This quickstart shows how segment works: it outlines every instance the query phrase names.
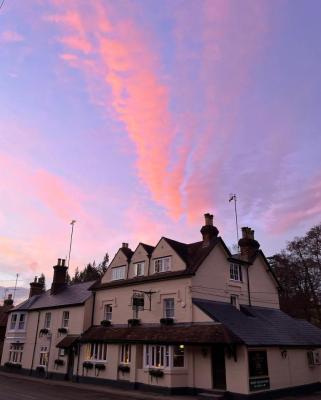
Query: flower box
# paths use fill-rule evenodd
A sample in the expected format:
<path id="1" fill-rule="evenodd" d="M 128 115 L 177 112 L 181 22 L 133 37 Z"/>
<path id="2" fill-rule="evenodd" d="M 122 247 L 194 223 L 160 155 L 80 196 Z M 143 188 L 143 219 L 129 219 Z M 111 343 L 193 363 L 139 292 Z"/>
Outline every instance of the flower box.
<path id="1" fill-rule="evenodd" d="M 49 333 L 49 329 L 45 328 L 42 328 L 39 332 L 39 336 L 47 335 Z"/>
<path id="2" fill-rule="evenodd" d="M 153 377 L 159 378 L 164 376 L 164 371 L 160 369 L 154 368 L 156 369 L 149 369 L 149 374 L 152 378 Z"/>
<path id="3" fill-rule="evenodd" d="M 5 368 L 8 369 L 21 369 L 22 367 L 23 366 L 19 363 L 6 362 L 4 365 Z"/>
<path id="4" fill-rule="evenodd" d="M 55 359 L 54 363 L 56 367 L 61 366 L 65 365 L 64 364 L 64 360 L 60 359 Z"/>
<path id="5" fill-rule="evenodd" d="M 93 369 L 94 365 L 92 362 L 86 361 L 84 362 L 83 363 L 83 368 L 84 368 L 88 370 L 89 370 Z"/>
<path id="6" fill-rule="evenodd" d="M 111 325 L 111 321 L 109 320 L 103 320 L 100 322 L 101 326 L 108 327 Z"/>
<path id="7" fill-rule="evenodd" d="M 164 325 L 173 325 L 174 323 L 174 319 L 172 318 L 161 318 L 160 321 L 161 324 Z"/>
<path id="8" fill-rule="evenodd" d="M 100 371 L 102 371 L 106 369 L 105 365 L 101 363 L 96 363 L 95 366 L 95 376 L 99 376 Z"/>
<path id="9" fill-rule="evenodd" d="M 67 334 L 68 331 L 67 328 L 61 327 L 62 328 L 58 328 L 58 333 L 63 334 Z"/>
<path id="10" fill-rule="evenodd" d="M 136 326 L 140 325 L 140 319 L 132 318 L 134 319 L 128 319 L 128 325 L 132 326 Z"/>
<path id="11" fill-rule="evenodd" d="M 122 372 L 123 373 L 129 373 L 130 371 L 130 366 L 127 364 L 120 364 L 118 367 L 118 371 Z"/>

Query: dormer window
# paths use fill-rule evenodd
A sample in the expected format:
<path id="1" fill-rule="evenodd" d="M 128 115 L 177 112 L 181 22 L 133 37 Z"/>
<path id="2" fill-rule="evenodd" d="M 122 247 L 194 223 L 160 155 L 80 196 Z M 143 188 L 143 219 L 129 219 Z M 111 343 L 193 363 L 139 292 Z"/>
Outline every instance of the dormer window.
<path id="1" fill-rule="evenodd" d="M 171 270 L 171 257 L 162 257 L 164 258 L 159 258 L 155 260 L 154 261 L 154 272 L 157 273 L 166 272 Z"/>
<path id="2" fill-rule="evenodd" d="M 125 266 L 119 266 L 121 267 L 116 267 L 112 268 L 112 280 L 120 280 L 125 278 Z"/>
<path id="3" fill-rule="evenodd" d="M 145 263 L 144 261 L 142 262 L 138 262 L 134 264 L 135 272 L 135 276 L 143 276 L 144 274 L 144 269 Z"/>
<path id="4" fill-rule="evenodd" d="M 230 279 L 234 281 L 242 282 L 243 281 L 242 276 L 242 268 L 240 264 L 231 263 L 230 266 Z"/>

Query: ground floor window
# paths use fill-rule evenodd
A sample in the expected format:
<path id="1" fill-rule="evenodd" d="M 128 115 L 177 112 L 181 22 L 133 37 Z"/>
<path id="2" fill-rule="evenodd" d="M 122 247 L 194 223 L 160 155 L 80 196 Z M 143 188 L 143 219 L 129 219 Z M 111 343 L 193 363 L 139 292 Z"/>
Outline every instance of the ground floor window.
<path id="1" fill-rule="evenodd" d="M 167 346 L 169 345 L 144 345 L 144 357 L 145 367 L 150 368 L 158 368 L 185 367 L 185 346 L 183 345 Z"/>
<path id="2" fill-rule="evenodd" d="M 16 343 L 14 344 L 10 344 L 9 355 L 9 362 L 16 363 L 21 363 L 24 344 Z"/>
<path id="3" fill-rule="evenodd" d="M 89 360 L 102 361 L 106 361 L 107 359 L 107 344 L 105 343 L 92 343 L 87 345 L 86 354 L 86 359 Z"/>
<path id="4" fill-rule="evenodd" d="M 249 351 L 248 355 L 249 363 L 249 373 L 250 377 L 253 377 L 268 376 L 267 352 L 264 350 L 259 350 L 255 351 Z"/>
<path id="5" fill-rule="evenodd" d="M 42 366 L 47 366 L 48 364 L 48 360 L 49 356 L 48 347 L 46 346 L 41 346 L 40 349 L 40 354 L 39 365 Z"/>
<path id="6" fill-rule="evenodd" d="M 131 345 L 129 344 L 123 344 L 122 346 L 121 344 L 120 362 L 124 364 L 129 364 L 131 361 Z"/>

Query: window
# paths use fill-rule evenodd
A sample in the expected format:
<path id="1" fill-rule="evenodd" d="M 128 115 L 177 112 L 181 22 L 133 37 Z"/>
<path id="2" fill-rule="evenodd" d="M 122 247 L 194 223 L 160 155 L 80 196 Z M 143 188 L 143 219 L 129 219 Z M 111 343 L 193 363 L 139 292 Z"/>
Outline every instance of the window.
<path id="1" fill-rule="evenodd" d="M 66 355 L 66 349 L 63 348 L 59 348 L 58 355 L 62 357 Z"/>
<path id="2" fill-rule="evenodd" d="M 16 363 L 21 363 L 24 344 L 16 343 L 12 344 L 10 344 L 9 355 L 9 362 Z"/>
<path id="3" fill-rule="evenodd" d="M 160 368 L 164 368 L 169 367 L 169 346 L 163 345 L 146 345 L 145 348 L 145 367 Z"/>
<path id="4" fill-rule="evenodd" d="M 163 300 L 163 310 L 164 318 L 174 318 L 175 311 L 175 307 L 174 298 L 167 298 Z"/>
<path id="5" fill-rule="evenodd" d="M 185 350 L 185 346 L 183 345 L 176 345 L 174 346 L 173 347 L 173 367 L 184 367 L 185 358 L 184 356 Z"/>
<path id="6" fill-rule="evenodd" d="M 138 276 L 143 276 L 144 274 L 144 268 L 145 262 L 137 262 L 139 263 L 135 263 L 135 275 Z"/>
<path id="7" fill-rule="evenodd" d="M 129 364 L 131 361 L 131 345 L 129 344 L 122 344 L 121 347 L 120 362 L 124 364 Z"/>
<path id="8" fill-rule="evenodd" d="M 25 329 L 26 315 L 25 313 L 15 313 L 11 315 L 10 326 L 10 330 L 23 330 Z"/>
<path id="9" fill-rule="evenodd" d="M 46 346 L 41 346 L 40 349 L 40 354 L 39 365 L 42 366 L 47 366 L 48 364 L 48 347 Z"/>
<path id="10" fill-rule="evenodd" d="M 51 313 L 49 312 L 45 314 L 44 327 L 45 329 L 49 329 L 50 328 L 51 320 Z"/>
<path id="11" fill-rule="evenodd" d="M 236 295 L 231 295 L 230 297 L 230 301 L 231 305 L 237 308 L 238 310 L 239 308 L 238 296 Z"/>
<path id="12" fill-rule="evenodd" d="M 155 273 L 165 272 L 170 270 L 171 268 L 171 257 L 163 257 L 165 258 L 161 258 L 154 260 L 154 269 Z"/>
<path id="13" fill-rule="evenodd" d="M 249 365 L 249 371 L 250 377 L 253 377 L 268 376 L 268 372 L 267 355 L 266 351 L 262 350 L 260 351 L 251 351 L 248 353 Z"/>
<path id="14" fill-rule="evenodd" d="M 88 360 L 101 361 L 106 361 L 107 359 L 107 344 L 105 343 L 92 343 L 87 345 L 87 348 L 86 357 Z"/>
<path id="15" fill-rule="evenodd" d="M 237 264 L 230 263 L 230 279 L 236 281 L 242 282 L 242 269 L 241 265 Z"/>
<path id="16" fill-rule="evenodd" d="M 110 321 L 112 320 L 112 305 L 110 304 L 106 304 L 104 307 L 104 319 Z"/>
<path id="17" fill-rule="evenodd" d="M 62 327 L 64 328 L 68 328 L 69 322 L 69 311 L 65 311 L 63 312 L 62 323 Z"/>
<path id="18" fill-rule="evenodd" d="M 112 280 L 117 280 L 124 279 L 125 277 L 125 266 L 121 266 L 121 267 L 112 268 Z"/>

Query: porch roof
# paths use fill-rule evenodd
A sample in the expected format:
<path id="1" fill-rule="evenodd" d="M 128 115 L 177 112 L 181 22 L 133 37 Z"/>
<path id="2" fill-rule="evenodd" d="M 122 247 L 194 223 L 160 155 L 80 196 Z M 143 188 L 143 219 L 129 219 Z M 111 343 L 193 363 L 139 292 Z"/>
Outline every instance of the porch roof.
<path id="1" fill-rule="evenodd" d="M 55 346 L 58 348 L 60 348 L 67 349 L 71 347 L 76 343 L 79 338 L 79 335 L 67 335 Z"/>
<path id="2" fill-rule="evenodd" d="M 224 344 L 241 343 L 240 339 L 232 333 L 225 327 L 219 323 L 217 324 L 174 325 L 168 326 L 142 326 L 128 327 L 112 326 L 108 327 L 98 326 L 94 326 L 90 328 L 81 336 L 80 341 L 85 343 L 94 342 L 117 343 L 143 343 L 182 344 Z"/>

